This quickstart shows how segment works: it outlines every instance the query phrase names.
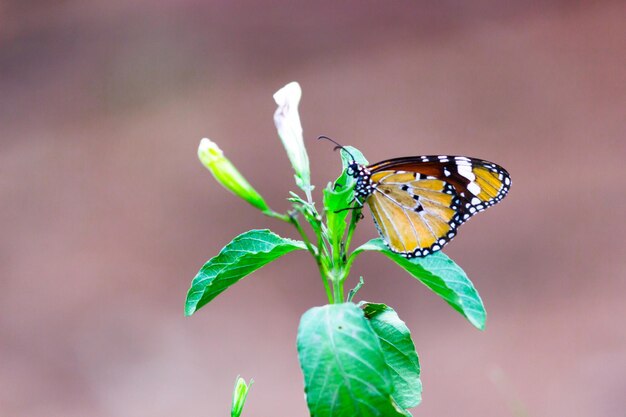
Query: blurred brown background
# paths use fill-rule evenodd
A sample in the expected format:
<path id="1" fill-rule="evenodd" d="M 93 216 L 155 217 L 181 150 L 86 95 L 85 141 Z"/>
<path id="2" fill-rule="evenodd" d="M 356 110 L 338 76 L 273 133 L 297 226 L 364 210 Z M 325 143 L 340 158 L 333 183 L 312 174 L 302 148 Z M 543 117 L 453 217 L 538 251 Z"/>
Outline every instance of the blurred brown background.
<path id="1" fill-rule="evenodd" d="M 295 188 L 290 166 L 273 127 L 274 91 L 295 79 L 303 86 L 301 113 L 317 192 L 339 173 L 339 158 L 330 145 L 312 140 L 321 133 L 361 149 L 371 161 L 411 154 L 461 154 L 493 160 L 511 171 L 514 187 L 504 202 L 468 223 L 446 252 L 466 270 L 483 296 L 489 315 L 486 332 L 479 332 L 435 296 L 379 254 L 362 256 L 355 267 L 351 285 L 363 274 L 366 283 L 361 298 L 391 304 L 411 328 L 423 366 L 424 399 L 413 415 L 623 417 L 626 401 L 625 219 L 626 3 L 615 1 L 336 2 L 170 1 L 0 1 L 0 415 L 61 417 L 228 416 L 232 385 L 237 374 L 256 379 L 244 416 L 307 416 L 295 346 L 298 317 L 309 308 L 326 300 L 313 261 L 304 253 L 291 254 L 240 282 L 191 318 L 183 318 L 184 297 L 196 270 L 234 236 L 251 228 L 269 227 L 285 236 L 296 236 L 290 228 L 266 218 L 220 188 L 196 159 L 196 146 L 204 135 L 213 138 L 277 211 L 287 209 L 287 191 Z M 355 244 L 376 236 L 369 218 L 358 231 Z"/>

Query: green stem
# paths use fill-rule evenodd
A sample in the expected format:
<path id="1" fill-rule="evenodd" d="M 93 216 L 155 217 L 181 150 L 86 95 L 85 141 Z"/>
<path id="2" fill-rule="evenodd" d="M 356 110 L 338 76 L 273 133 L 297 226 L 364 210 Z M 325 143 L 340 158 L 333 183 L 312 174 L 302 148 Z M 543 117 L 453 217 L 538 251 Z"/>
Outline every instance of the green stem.
<path id="1" fill-rule="evenodd" d="M 284 214 L 276 212 L 270 209 L 267 210 L 262 213 L 270 217 L 279 219 L 280 220 L 287 222 L 291 222 L 291 216 Z"/>
<path id="2" fill-rule="evenodd" d="M 306 233 L 300 224 L 295 213 L 289 213 L 289 222 L 293 224 L 303 239 L 306 246 L 309 251 L 319 263 L 319 252 L 311 243 Z"/>
<path id="3" fill-rule="evenodd" d="M 346 252 L 350 249 L 349 248 L 356 225 L 360 219 L 361 213 L 361 208 L 353 210 L 352 211 L 350 223 L 348 230 L 344 248 L 345 253 Z"/>
<path id="4" fill-rule="evenodd" d="M 343 280 L 339 279 L 336 277 L 332 279 L 333 289 L 333 303 L 335 304 L 344 303 L 344 299 Z"/>
<path id="5" fill-rule="evenodd" d="M 312 205 L 313 203 L 312 195 L 311 191 L 313 187 L 311 187 L 310 185 L 304 189 L 305 194 L 307 198 L 308 203 Z"/>
<path id="6" fill-rule="evenodd" d="M 333 303 L 333 294 L 329 285 L 328 281 L 328 277 L 327 268 L 324 264 L 323 258 L 324 254 L 320 253 L 320 249 L 324 249 L 323 245 L 317 248 L 312 245 L 306 233 L 300 224 L 297 218 L 295 213 L 291 212 L 289 216 L 289 221 L 295 226 L 302 238 L 309 251 L 313 256 L 318 266 L 326 292 L 329 303 Z"/>
<path id="7" fill-rule="evenodd" d="M 357 284 L 353 289 L 348 292 L 347 302 L 352 302 L 353 299 L 356 294 L 364 284 L 363 277 L 361 276 L 358 283 Z"/>
<path id="8" fill-rule="evenodd" d="M 327 269 L 320 263 L 321 264 L 318 264 L 321 277 L 324 285 L 328 300 L 329 303 L 334 303 L 334 295 L 329 284 L 328 279 Z"/>
<path id="9" fill-rule="evenodd" d="M 324 223 L 318 219 L 318 215 L 313 205 L 310 193 L 305 191 L 307 195 L 308 203 L 301 202 L 307 212 L 303 211 L 304 217 L 311 225 L 317 237 L 317 247 L 311 241 L 298 220 L 296 210 L 291 211 L 287 214 L 282 214 L 269 209 L 263 212 L 267 216 L 293 224 L 302 238 L 308 251 L 312 254 L 318 266 L 329 303 L 335 304 L 344 302 L 344 284 L 355 256 L 346 256 L 357 223 L 361 212 L 360 208 L 353 209 L 345 242 L 331 242 L 328 237 L 328 232 Z"/>
<path id="10" fill-rule="evenodd" d="M 358 248 L 347 257 L 347 261 L 345 265 L 346 270 L 350 270 L 353 263 L 356 258 L 356 257 L 363 251 Z"/>

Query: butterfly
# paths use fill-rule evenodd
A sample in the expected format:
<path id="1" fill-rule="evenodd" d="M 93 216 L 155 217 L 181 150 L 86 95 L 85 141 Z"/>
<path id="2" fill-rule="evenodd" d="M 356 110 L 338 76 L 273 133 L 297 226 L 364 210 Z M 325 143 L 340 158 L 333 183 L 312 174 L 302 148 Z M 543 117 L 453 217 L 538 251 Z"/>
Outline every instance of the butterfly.
<path id="1" fill-rule="evenodd" d="M 462 156 L 431 155 L 394 158 L 375 163 L 367 166 L 357 163 L 355 159 L 347 166 L 347 174 L 355 178 L 355 200 L 359 206 L 368 205 L 379 233 L 391 250 L 408 258 L 423 257 L 440 250 L 454 238 L 460 225 L 477 213 L 501 201 L 509 191 L 511 184 L 510 174 L 503 168 L 493 162 Z M 331 140 L 350 155 L 344 147 Z"/>

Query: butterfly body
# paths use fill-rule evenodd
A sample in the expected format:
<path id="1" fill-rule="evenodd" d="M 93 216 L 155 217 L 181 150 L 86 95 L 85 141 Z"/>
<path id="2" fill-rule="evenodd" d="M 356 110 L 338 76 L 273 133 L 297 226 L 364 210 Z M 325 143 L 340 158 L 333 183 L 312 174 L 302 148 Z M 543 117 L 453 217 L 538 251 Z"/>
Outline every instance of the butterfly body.
<path id="1" fill-rule="evenodd" d="M 475 214 L 500 201 L 508 192 L 511 182 L 508 172 L 501 167 L 488 161 L 460 156 L 432 155 L 390 159 L 366 166 L 354 162 L 348 166 L 347 173 L 356 179 L 355 198 L 360 205 L 367 203 L 371 210 L 377 229 L 391 250 L 409 258 L 425 256 L 441 249 L 456 235 L 458 227 Z"/>

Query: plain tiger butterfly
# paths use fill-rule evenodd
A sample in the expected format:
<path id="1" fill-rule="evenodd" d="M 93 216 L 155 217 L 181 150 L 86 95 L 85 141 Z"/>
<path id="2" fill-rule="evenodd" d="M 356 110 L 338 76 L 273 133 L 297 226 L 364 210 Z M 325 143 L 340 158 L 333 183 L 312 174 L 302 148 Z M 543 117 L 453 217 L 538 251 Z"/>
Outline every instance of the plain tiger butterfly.
<path id="1" fill-rule="evenodd" d="M 441 249 L 456 235 L 458 227 L 474 215 L 501 201 L 510 189 L 511 181 L 509 173 L 499 165 L 488 161 L 462 156 L 434 155 L 393 158 L 365 166 L 358 163 L 345 148 L 326 136 L 318 137 L 331 141 L 350 155 L 353 161 L 347 168 L 347 174 L 355 178 L 355 199 L 360 206 L 367 203 L 372 213 L 375 224 L 381 236 L 391 250 L 408 258 L 426 256 Z"/>

